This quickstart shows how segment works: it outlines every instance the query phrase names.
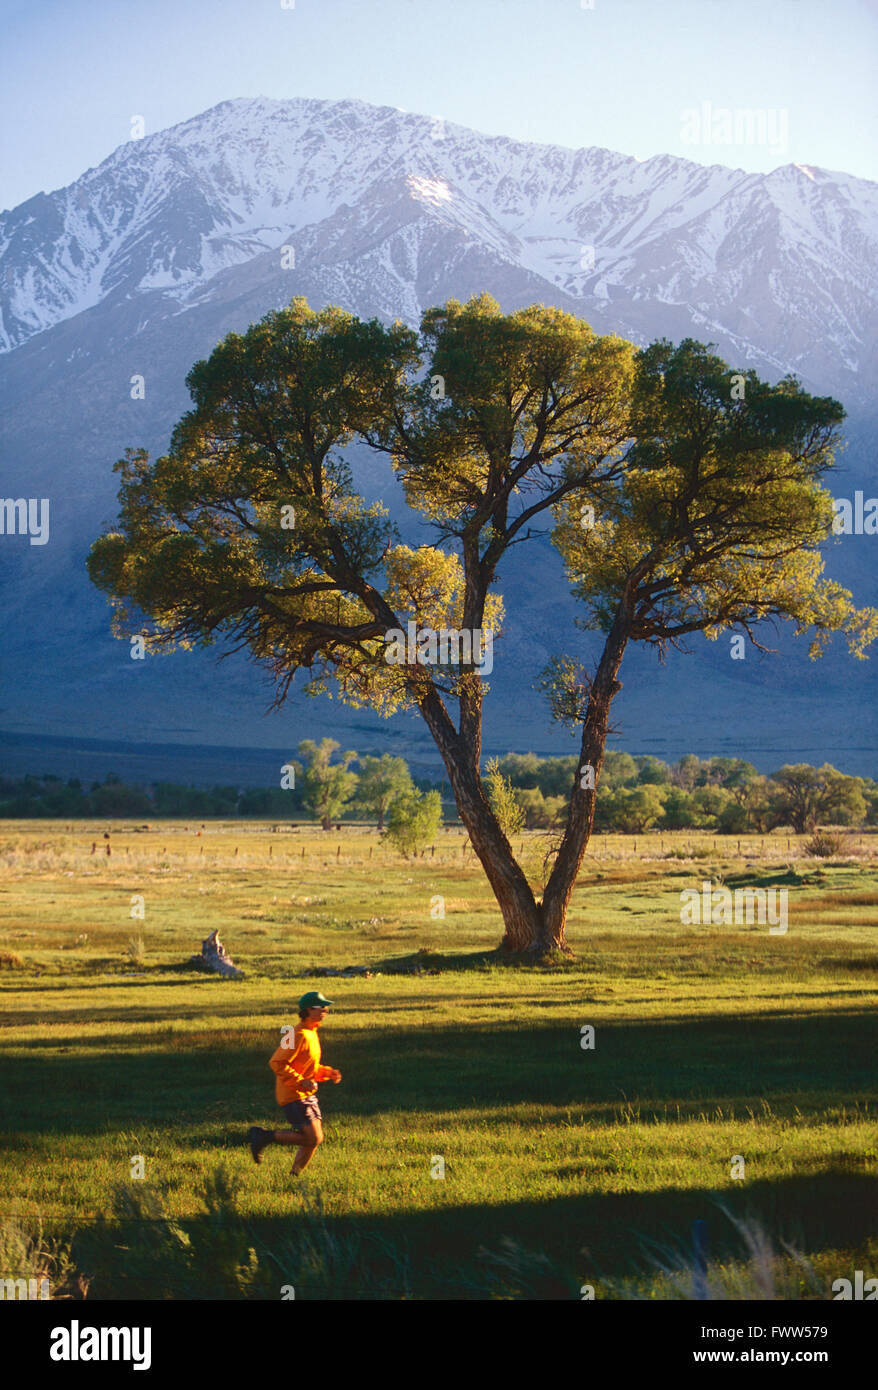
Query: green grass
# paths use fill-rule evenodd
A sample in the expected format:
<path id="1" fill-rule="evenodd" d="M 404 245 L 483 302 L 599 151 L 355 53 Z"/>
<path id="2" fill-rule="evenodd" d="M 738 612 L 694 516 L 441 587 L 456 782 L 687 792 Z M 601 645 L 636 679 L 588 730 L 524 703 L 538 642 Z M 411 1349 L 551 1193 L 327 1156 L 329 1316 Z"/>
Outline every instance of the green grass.
<path id="1" fill-rule="evenodd" d="M 601 1297 L 672 1297 L 685 1283 L 693 1220 L 707 1220 L 715 1296 L 760 1285 L 749 1224 L 753 1219 L 772 1242 L 777 1297 L 829 1297 L 830 1282 L 856 1268 L 878 1275 L 875 1007 L 878 990 L 878 846 L 866 836 L 845 861 L 809 860 L 794 837 L 738 838 L 662 835 L 599 838 L 586 860 L 568 920 L 575 961 L 528 967 L 502 965 L 494 952 L 503 928 L 485 879 L 459 831 L 442 833 L 433 855 L 407 863 L 364 828 L 272 834 L 268 826 L 155 824 L 148 833 L 113 827 L 108 859 L 101 826 L 22 822 L 0 829 L 0 1047 L 3 1067 L 0 1208 L 16 1251 L 39 1229 L 72 1249 L 56 1266 L 91 1297 L 277 1297 L 288 1282 L 299 1298 L 574 1297 L 589 1282 Z M 290 1151 L 272 1147 L 258 1169 L 241 1143 L 248 1125 L 281 1123 L 267 1062 L 301 992 L 319 984 L 337 1003 L 322 1032 L 324 1059 L 344 1072 L 343 1084 L 320 1088 L 328 1139 L 299 1183 L 289 1175 Z M 720 876 L 728 886 L 788 886 L 791 924 L 783 937 L 763 927 L 681 927 L 680 890 Z M 184 962 L 216 926 L 246 979 L 232 983 L 187 970 Z M 536 884 L 547 842 L 537 834 L 517 837 Z M 373 977 L 319 980 L 316 968 L 368 965 Z M 144 1156 L 146 1180 L 130 1179 L 132 1156 Z M 595 1050 L 580 1047 L 582 1025 L 595 1026 Z M 144 919 L 131 918 L 133 894 L 144 898 Z M 730 1175 L 735 1154 L 745 1158 L 744 1180 Z M 435 1155 L 445 1160 L 445 1179 L 430 1177 Z M 430 916 L 437 894 L 446 916 Z"/>

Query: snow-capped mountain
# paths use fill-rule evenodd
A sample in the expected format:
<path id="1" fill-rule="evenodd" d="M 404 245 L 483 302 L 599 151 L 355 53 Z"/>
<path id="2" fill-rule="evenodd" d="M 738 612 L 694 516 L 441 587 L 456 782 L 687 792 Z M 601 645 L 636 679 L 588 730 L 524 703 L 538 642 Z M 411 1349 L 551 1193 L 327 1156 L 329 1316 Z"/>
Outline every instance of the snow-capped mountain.
<path id="1" fill-rule="evenodd" d="M 182 124 L 128 143 L 64 190 L 39 195 L 0 217 L 0 349 L 8 352 L 33 336 L 98 304 L 159 293 L 184 309 L 210 295 L 218 274 L 290 245 L 298 273 L 322 274 L 335 299 L 356 309 L 367 279 L 372 312 L 415 320 L 424 302 L 417 289 L 438 279 L 437 253 L 454 231 L 460 257 L 473 261 L 487 255 L 529 297 L 564 297 L 564 303 L 641 341 L 656 333 L 658 311 L 773 376 L 790 371 L 840 393 L 863 394 L 874 357 L 878 308 L 878 184 L 815 168 L 788 164 L 766 176 L 664 156 L 642 161 L 598 148 L 572 150 L 487 136 L 441 120 L 353 101 L 243 99 L 224 103 Z"/>
<path id="2" fill-rule="evenodd" d="M 810 391 L 837 396 L 849 410 L 849 447 L 833 490 L 874 489 L 874 383 L 878 334 L 878 185 L 842 174 L 790 165 L 765 176 L 663 156 L 642 161 L 594 147 L 576 151 L 483 135 L 433 118 L 357 102 L 244 100 L 225 103 L 177 127 L 127 143 L 64 190 L 36 196 L 0 219 L 0 496 L 49 500 L 50 537 L 31 547 L 27 536 L 0 534 L 0 731 L 142 740 L 288 745 L 317 731 L 402 753 L 429 744 L 419 725 L 349 711 L 335 702 L 294 702 L 272 723 L 263 717 L 271 695 L 240 657 L 215 668 L 212 656 L 190 653 L 138 663 L 110 633 L 106 600 L 87 581 L 83 564 L 89 545 L 116 513 L 114 462 L 129 445 L 162 453 L 176 419 L 189 407 L 185 374 L 224 337 L 301 294 L 315 307 L 336 303 L 361 316 L 417 323 L 424 308 L 487 290 L 506 311 L 537 301 L 556 305 L 637 342 L 691 336 L 713 344 L 732 366 L 751 366 L 770 381 L 793 371 Z M 876 662 L 826 661 L 814 692 L 801 644 L 780 659 L 731 663 L 721 643 L 706 643 L 658 668 L 652 652 L 629 653 L 617 715 L 623 746 L 675 757 L 686 751 L 752 757 L 767 769 L 803 759 L 875 775 Z M 572 625 L 574 610 L 558 557 L 546 541 L 500 576 L 509 619 L 496 651 L 486 750 L 571 751 L 530 686 L 549 656 L 564 650 L 588 660 Z M 829 569 L 863 604 L 875 602 L 875 537 L 853 534 L 831 550 Z M 354 482 L 367 500 L 384 499 L 403 526 L 407 511 L 386 463 L 360 456 Z M 425 532 L 416 525 L 405 538 L 421 544 Z"/>

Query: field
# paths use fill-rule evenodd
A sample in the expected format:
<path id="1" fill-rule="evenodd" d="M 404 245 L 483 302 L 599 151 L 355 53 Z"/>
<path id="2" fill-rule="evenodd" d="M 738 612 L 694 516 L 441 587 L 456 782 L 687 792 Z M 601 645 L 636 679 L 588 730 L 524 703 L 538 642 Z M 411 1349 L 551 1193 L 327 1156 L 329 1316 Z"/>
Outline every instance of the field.
<path id="1" fill-rule="evenodd" d="M 540 967 L 506 966 L 495 957 L 502 924 L 482 872 L 459 829 L 446 830 L 425 857 L 406 862 L 365 826 L 330 832 L 237 823 L 119 825 L 19 822 L 0 828 L 0 1003 L 3 1088 L 0 1154 L 1 1277 L 47 1273 L 58 1296 L 98 1298 L 343 1298 L 579 1298 L 584 1285 L 603 1298 L 734 1297 L 830 1298 L 833 1279 L 878 1275 L 878 1117 L 875 1092 L 878 899 L 878 836 L 855 836 L 837 860 L 810 859 L 796 837 L 720 838 L 698 832 L 595 839 L 573 898 L 567 934 L 577 959 Z M 321 1033 L 325 1061 L 343 1071 L 343 1083 L 320 1088 L 327 1138 L 302 1179 L 290 1177 L 291 1150 L 271 1146 L 257 1169 L 242 1142 L 249 1124 L 282 1124 L 267 1063 L 302 991 L 321 987 L 336 1003 Z M 789 889 L 789 931 L 772 935 L 766 925 L 680 925 L 680 891 L 703 883 Z M 232 982 L 197 973 L 186 961 L 215 927 L 246 978 Z M 548 841 L 537 833 L 517 837 L 537 882 Z M 320 978 L 318 970 L 366 965 L 372 977 Z"/>

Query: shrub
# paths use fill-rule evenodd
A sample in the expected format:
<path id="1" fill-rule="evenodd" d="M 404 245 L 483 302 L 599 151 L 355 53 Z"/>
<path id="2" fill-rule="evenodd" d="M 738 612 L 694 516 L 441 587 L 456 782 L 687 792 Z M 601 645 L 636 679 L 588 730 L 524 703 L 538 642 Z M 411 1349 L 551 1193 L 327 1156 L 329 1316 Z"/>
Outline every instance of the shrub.
<path id="1" fill-rule="evenodd" d="M 143 964 L 145 959 L 145 944 L 141 936 L 129 938 L 126 949 L 126 953 L 130 963 L 138 966 Z"/>
<path id="2" fill-rule="evenodd" d="M 436 791 L 422 793 L 414 792 L 397 796 L 387 813 L 387 829 L 384 837 L 407 858 L 415 856 L 432 842 L 438 833 L 442 818 L 441 794 Z"/>
<path id="3" fill-rule="evenodd" d="M 498 760 L 494 758 L 487 762 L 485 770 L 485 783 L 486 793 L 492 809 L 504 834 L 509 839 L 521 830 L 525 822 L 526 812 L 519 802 L 511 783 L 501 772 Z"/>
<path id="4" fill-rule="evenodd" d="M 74 1296 L 74 1290 L 84 1297 L 88 1282 L 81 1274 L 77 1276 L 71 1259 L 69 1244 L 45 1238 L 40 1220 L 32 1228 L 13 1218 L 0 1219 L 0 1277 L 5 1280 L 25 1281 L 29 1287 L 28 1295 L 40 1299 L 42 1294 L 41 1282 L 47 1279 L 49 1298 L 54 1299 Z"/>
<path id="5" fill-rule="evenodd" d="M 816 831 L 804 845 L 805 852 L 814 857 L 826 858 L 836 856 L 842 853 L 845 847 L 845 837 L 841 834 L 824 831 Z"/>

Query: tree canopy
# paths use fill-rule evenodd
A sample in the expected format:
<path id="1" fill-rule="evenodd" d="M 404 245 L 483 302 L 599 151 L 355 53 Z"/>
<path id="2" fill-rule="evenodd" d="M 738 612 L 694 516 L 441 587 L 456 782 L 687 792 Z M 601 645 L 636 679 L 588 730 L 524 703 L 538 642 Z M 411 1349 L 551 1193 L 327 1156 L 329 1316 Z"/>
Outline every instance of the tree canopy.
<path id="1" fill-rule="evenodd" d="M 357 803 L 365 809 L 375 813 L 378 820 L 378 831 L 384 831 L 384 818 L 391 804 L 397 797 L 414 791 L 414 787 L 409 769 L 404 759 L 384 753 L 380 758 L 369 756 L 359 758 L 359 769 L 356 797 Z"/>
<path id="2" fill-rule="evenodd" d="M 321 821 L 323 827 L 326 831 L 353 797 L 357 786 L 357 775 L 349 770 L 351 764 L 358 757 L 354 750 L 346 751 L 339 762 L 333 763 L 332 758 L 340 746 L 337 741 L 327 737 L 322 739 L 319 745 L 312 740 L 303 740 L 299 745 L 299 752 L 307 761 L 301 776 L 300 787 L 303 802 Z"/>
<path id="3" fill-rule="evenodd" d="M 419 334 L 400 324 L 364 323 L 334 307 L 314 312 L 302 298 L 223 342 L 186 378 L 194 404 L 172 433 L 169 452 L 154 462 L 136 448 L 116 465 L 121 475 L 119 524 L 91 547 L 89 574 L 115 599 L 118 632 L 143 631 L 149 648 L 222 642 L 246 649 L 272 672 L 280 704 L 298 670 L 307 672 L 307 689 L 388 715 L 406 707 L 420 712 L 442 756 L 458 808 L 503 912 L 506 946 L 538 952 L 563 946 L 567 905 L 594 821 L 596 795 L 621 660 L 630 640 L 676 648 L 691 633 L 737 631 L 755 644 L 764 619 L 791 619 L 819 656 L 832 632 L 841 631 L 858 658 L 878 632 L 878 613 L 855 608 L 851 595 L 824 575 L 820 546 L 832 532 L 832 502 L 821 481 L 830 466 L 844 413 L 837 401 L 807 395 L 792 378 L 771 387 L 747 371 L 744 392 L 732 391 L 732 369 L 695 341 L 655 343 L 642 351 L 555 308 L 535 304 L 505 316 L 489 295 L 426 310 Z M 582 623 L 603 635 L 603 649 L 591 673 L 583 668 L 577 643 L 551 663 L 543 682 L 554 714 L 581 729 L 579 765 L 592 771 L 568 782 L 566 826 L 540 901 L 517 860 L 482 779 L 481 749 L 484 682 L 472 648 L 440 662 L 423 647 L 395 662 L 387 660 L 390 635 L 409 629 L 500 634 L 504 608 L 495 587 L 504 556 L 549 522 L 583 613 Z M 390 457 L 411 507 L 434 529 L 431 543 L 404 546 L 384 507 L 357 493 L 346 447 L 356 440 Z"/>

